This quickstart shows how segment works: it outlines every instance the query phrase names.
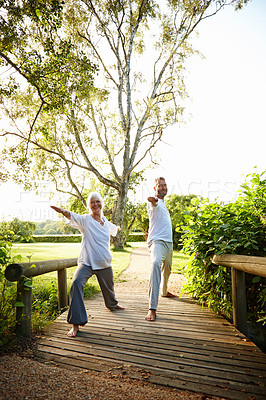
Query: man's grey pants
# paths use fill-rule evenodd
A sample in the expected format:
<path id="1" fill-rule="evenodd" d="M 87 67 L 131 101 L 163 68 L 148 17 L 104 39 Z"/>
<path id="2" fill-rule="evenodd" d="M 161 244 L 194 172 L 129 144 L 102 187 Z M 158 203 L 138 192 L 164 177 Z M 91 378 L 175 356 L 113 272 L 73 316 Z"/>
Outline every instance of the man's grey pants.
<path id="1" fill-rule="evenodd" d="M 149 282 L 149 309 L 156 310 L 158 305 L 159 291 L 161 285 L 161 295 L 164 296 L 167 294 L 167 286 L 169 277 L 171 273 L 172 262 L 173 248 L 173 243 L 160 240 L 155 240 L 148 244 L 151 260 L 151 266 Z"/>
<path id="2" fill-rule="evenodd" d="M 72 283 L 70 291 L 70 305 L 68 313 L 67 321 L 72 324 L 85 325 L 88 321 L 83 297 L 84 293 L 84 287 L 89 278 L 94 274 L 96 275 L 98 282 L 100 286 L 105 303 L 107 308 L 112 309 L 116 307 L 118 301 L 115 297 L 114 289 L 113 276 L 113 272 L 111 267 L 106 268 L 98 270 L 94 270 L 89 266 L 84 264 L 80 264 L 77 268 L 74 274 Z"/>

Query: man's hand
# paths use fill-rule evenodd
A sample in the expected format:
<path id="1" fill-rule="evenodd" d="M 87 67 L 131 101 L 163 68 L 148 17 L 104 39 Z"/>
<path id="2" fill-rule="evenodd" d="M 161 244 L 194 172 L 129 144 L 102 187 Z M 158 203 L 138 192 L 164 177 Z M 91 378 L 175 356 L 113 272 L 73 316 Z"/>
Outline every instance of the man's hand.
<path id="1" fill-rule="evenodd" d="M 150 203 L 154 206 L 157 205 L 158 199 L 159 198 L 151 196 L 146 199 L 150 202 L 152 202 Z"/>

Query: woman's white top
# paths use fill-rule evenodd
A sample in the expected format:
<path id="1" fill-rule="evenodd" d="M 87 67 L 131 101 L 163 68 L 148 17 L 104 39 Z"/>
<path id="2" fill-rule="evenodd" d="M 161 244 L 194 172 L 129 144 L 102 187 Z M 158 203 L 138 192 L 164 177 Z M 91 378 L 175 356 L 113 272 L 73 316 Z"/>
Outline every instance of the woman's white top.
<path id="1" fill-rule="evenodd" d="M 168 210 L 163 200 L 158 198 L 158 201 L 154 207 L 151 202 L 147 201 L 147 209 L 149 217 L 149 229 L 147 241 L 148 243 L 155 240 L 162 240 L 166 242 L 172 242 L 172 227 L 170 215 Z"/>
<path id="2" fill-rule="evenodd" d="M 118 230 L 117 226 L 110 222 L 104 217 L 102 217 L 104 224 L 102 225 L 98 222 L 89 214 L 80 215 L 70 211 L 71 220 L 67 223 L 72 227 L 78 229 L 82 235 L 81 250 L 78 261 L 79 265 L 83 263 L 90 266 L 93 270 L 97 270 L 111 267 L 112 256 L 110 250 L 110 234 L 115 237 Z"/>

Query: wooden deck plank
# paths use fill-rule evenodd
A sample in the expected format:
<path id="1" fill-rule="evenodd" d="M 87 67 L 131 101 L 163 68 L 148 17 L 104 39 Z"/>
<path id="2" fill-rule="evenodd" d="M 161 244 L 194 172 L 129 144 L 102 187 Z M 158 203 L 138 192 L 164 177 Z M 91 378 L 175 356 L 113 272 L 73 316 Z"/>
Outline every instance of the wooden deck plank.
<path id="1" fill-rule="evenodd" d="M 144 320 L 147 310 L 147 295 L 142 293 L 119 293 L 119 303 L 125 306 L 125 310 L 111 312 L 105 308 L 101 294 L 86 302 L 88 324 L 81 328 L 76 338 L 68 338 L 66 334 L 70 327 L 66 322 L 66 312 L 57 319 L 38 342 L 36 357 L 41 361 L 72 369 L 101 371 L 107 374 L 125 374 L 130 377 L 176 388 L 190 390 L 212 396 L 219 396 L 224 399 L 241 400 L 266 400 L 266 355 L 262 352 L 230 323 L 207 308 L 203 308 L 189 298 L 160 298 L 156 322 L 149 322 Z M 140 250 L 141 263 L 145 258 Z"/>

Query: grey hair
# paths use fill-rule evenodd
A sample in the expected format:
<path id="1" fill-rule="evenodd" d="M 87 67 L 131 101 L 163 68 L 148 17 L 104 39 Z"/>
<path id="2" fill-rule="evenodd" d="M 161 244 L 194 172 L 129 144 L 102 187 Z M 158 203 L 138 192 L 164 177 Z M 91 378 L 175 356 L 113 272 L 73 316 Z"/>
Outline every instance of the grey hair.
<path id="1" fill-rule="evenodd" d="M 104 204 L 103 200 L 100 194 L 96 192 L 91 192 L 88 197 L 87 202 L 87 208 L 90 212 L 91 210 L 90 204 L 92 199 L 95 199 L 100 200 L 100 201 L 102 205 L 102 210 L 104 206 Z"/>

